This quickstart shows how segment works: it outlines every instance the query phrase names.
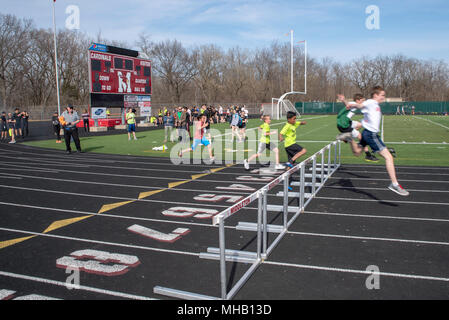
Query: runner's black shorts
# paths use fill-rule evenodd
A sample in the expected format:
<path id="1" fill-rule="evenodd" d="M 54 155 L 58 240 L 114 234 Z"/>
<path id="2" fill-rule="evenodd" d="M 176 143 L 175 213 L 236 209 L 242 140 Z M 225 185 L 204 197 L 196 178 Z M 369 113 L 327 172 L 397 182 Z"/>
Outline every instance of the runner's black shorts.
<path id="1" fill-rule="evenodd" d="M 346 133 L 351 132 L 354 130 L 351 126 L 352 122 L 352 120 L 349 126 L 350 127 L 345 128 L 341 127 L 342 126 L 337 125 L 338 130 L 342 133 Z"/>
<path id="2" fill-rule="evenodd" d="M 303 147 L 297 144 L 293 144 L 288 147 L 285 148 L 286 151 L 288 156 L 288 160 L 291 161 L 291 160 L 295 155 L 303 150 Z"/>

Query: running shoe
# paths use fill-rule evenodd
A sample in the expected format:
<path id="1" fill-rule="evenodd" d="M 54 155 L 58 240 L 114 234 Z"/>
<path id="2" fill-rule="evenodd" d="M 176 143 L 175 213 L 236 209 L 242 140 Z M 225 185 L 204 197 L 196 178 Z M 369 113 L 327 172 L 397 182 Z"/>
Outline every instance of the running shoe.
<path id="1" fill-rule="evenodd" d="M 286 166 L 290 168 L 293 168 L 294 167 L 293 164 L 289 163 L 291 162 L 286 162 L 285 165 Z"/>
<path id="2" fill-rule="evenodd" d="M 365 161 L 370 162 L 377 162 L 380 160 L 373 155 L 371 153 L 370 155 L 366 155 L 365 157 Z"/>
<path id="3" fill-rule="evenodd" d="M 244 165 L 245 170 L 250 170 L 249 164 L 247 159 L 244 159 L 243 163 Z"/>
<path id="4" fill-rule="evenodd" d="M 280 164 L 277 164 L 275 167 L 276 170 L 281 170 L 285 169 L 285 166 Z"/>
<path id="5" fill-rule="evenodd" d="M 394 192 L 402 196 L 409 196 L 410 193 L 406 190 L 400 185 L 395 186 L 392 182 L 388 188 L 389 189 Z"/>
<path id="6" fill-rule="evenodd" d="M 388 148 L 388 150 L 395 159 L 397 157 L 395 149 L 391 148 Z"/>
<path id="7" fill-rule="evenodd" d="M 288 186 L 288 191 L 293 191 L 292 187 L 290 186 Z"/>

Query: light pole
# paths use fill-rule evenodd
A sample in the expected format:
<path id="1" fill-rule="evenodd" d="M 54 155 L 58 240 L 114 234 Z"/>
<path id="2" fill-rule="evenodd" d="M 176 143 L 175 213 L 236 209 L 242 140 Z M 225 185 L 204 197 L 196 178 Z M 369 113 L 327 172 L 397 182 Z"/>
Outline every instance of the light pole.
<path id="1" fill-rule="evenodd" d="M 55 4 L 56 0 L 53 0 L 53 18 L 54 38 L 54 44 L 55 64 L 56 84 L 57 95 L 58 111 L 58 115 L 62 114 L 61 113 L 60 103 L 59 84 L 58 65 L 57 47 L 56 36 L 56 32 L 55 13 Z"/>

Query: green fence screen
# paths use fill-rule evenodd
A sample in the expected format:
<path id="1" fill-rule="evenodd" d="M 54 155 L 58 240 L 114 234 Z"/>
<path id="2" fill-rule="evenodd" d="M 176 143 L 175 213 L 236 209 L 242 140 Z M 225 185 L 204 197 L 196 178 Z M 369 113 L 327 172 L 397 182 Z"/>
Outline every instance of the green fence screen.
<path id="1" fill-rule="evenodd" d="M 384 114 L 391 114 L 402 113 L 402 108 L 404 108 L 404 113 L 411 115 L 414 108 L 414 114 L 438 114 L 440 115 L 449 113 L 449 101 L 443 102 L 424 102 L 390 102 L 381 104 L 382 112 Z M 332 102 L 298 102 L 294 104 L 298 111 L 303 114 L 337 114 L 344 106 L 342 103 Z"/>

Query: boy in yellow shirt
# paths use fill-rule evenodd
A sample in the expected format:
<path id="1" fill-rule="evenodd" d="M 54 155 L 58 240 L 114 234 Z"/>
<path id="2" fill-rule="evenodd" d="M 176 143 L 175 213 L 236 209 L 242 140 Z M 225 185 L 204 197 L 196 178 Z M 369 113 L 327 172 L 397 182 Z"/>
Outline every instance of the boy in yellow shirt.
<path id="1" fill-rule="evenodd" d="M 287 122 L 283 128 L 280 133 L 280 141 L 286 140 L 284 146 L 288 156 L 288 161 L 286 164 L 287 167 L 293 168 L 295 161 L 306 153 L 307 151 L 306 149 L 296 143 L 296 129 L 301 125 L 306 125 L 306 122 L 302 121 L 296 121 L 296 113 L 289 111 L 287 114 Z"/>
<path id="2" fill-rule="evenodd" d="M 280 170 L 285 169 L 285 166 L 279 164 L 279 149 L 275 144 L 270 142 L 270 135 L 276 134 L 276 131 L 271 131 L 270 129 L 271 117 L 265 114 L 262 118 L 264 122 L 259 128 L 262 137 L 261 137 L 257 153 L 253 155 L 248 159 L 244 159 L 244 166 L 246 170 L 249 170 L 249 163 L 254 159 L 262 155 L 265 149 L 269 149 L 275 153 L 276 166 L 275 167 L 276 170 Z"/>

